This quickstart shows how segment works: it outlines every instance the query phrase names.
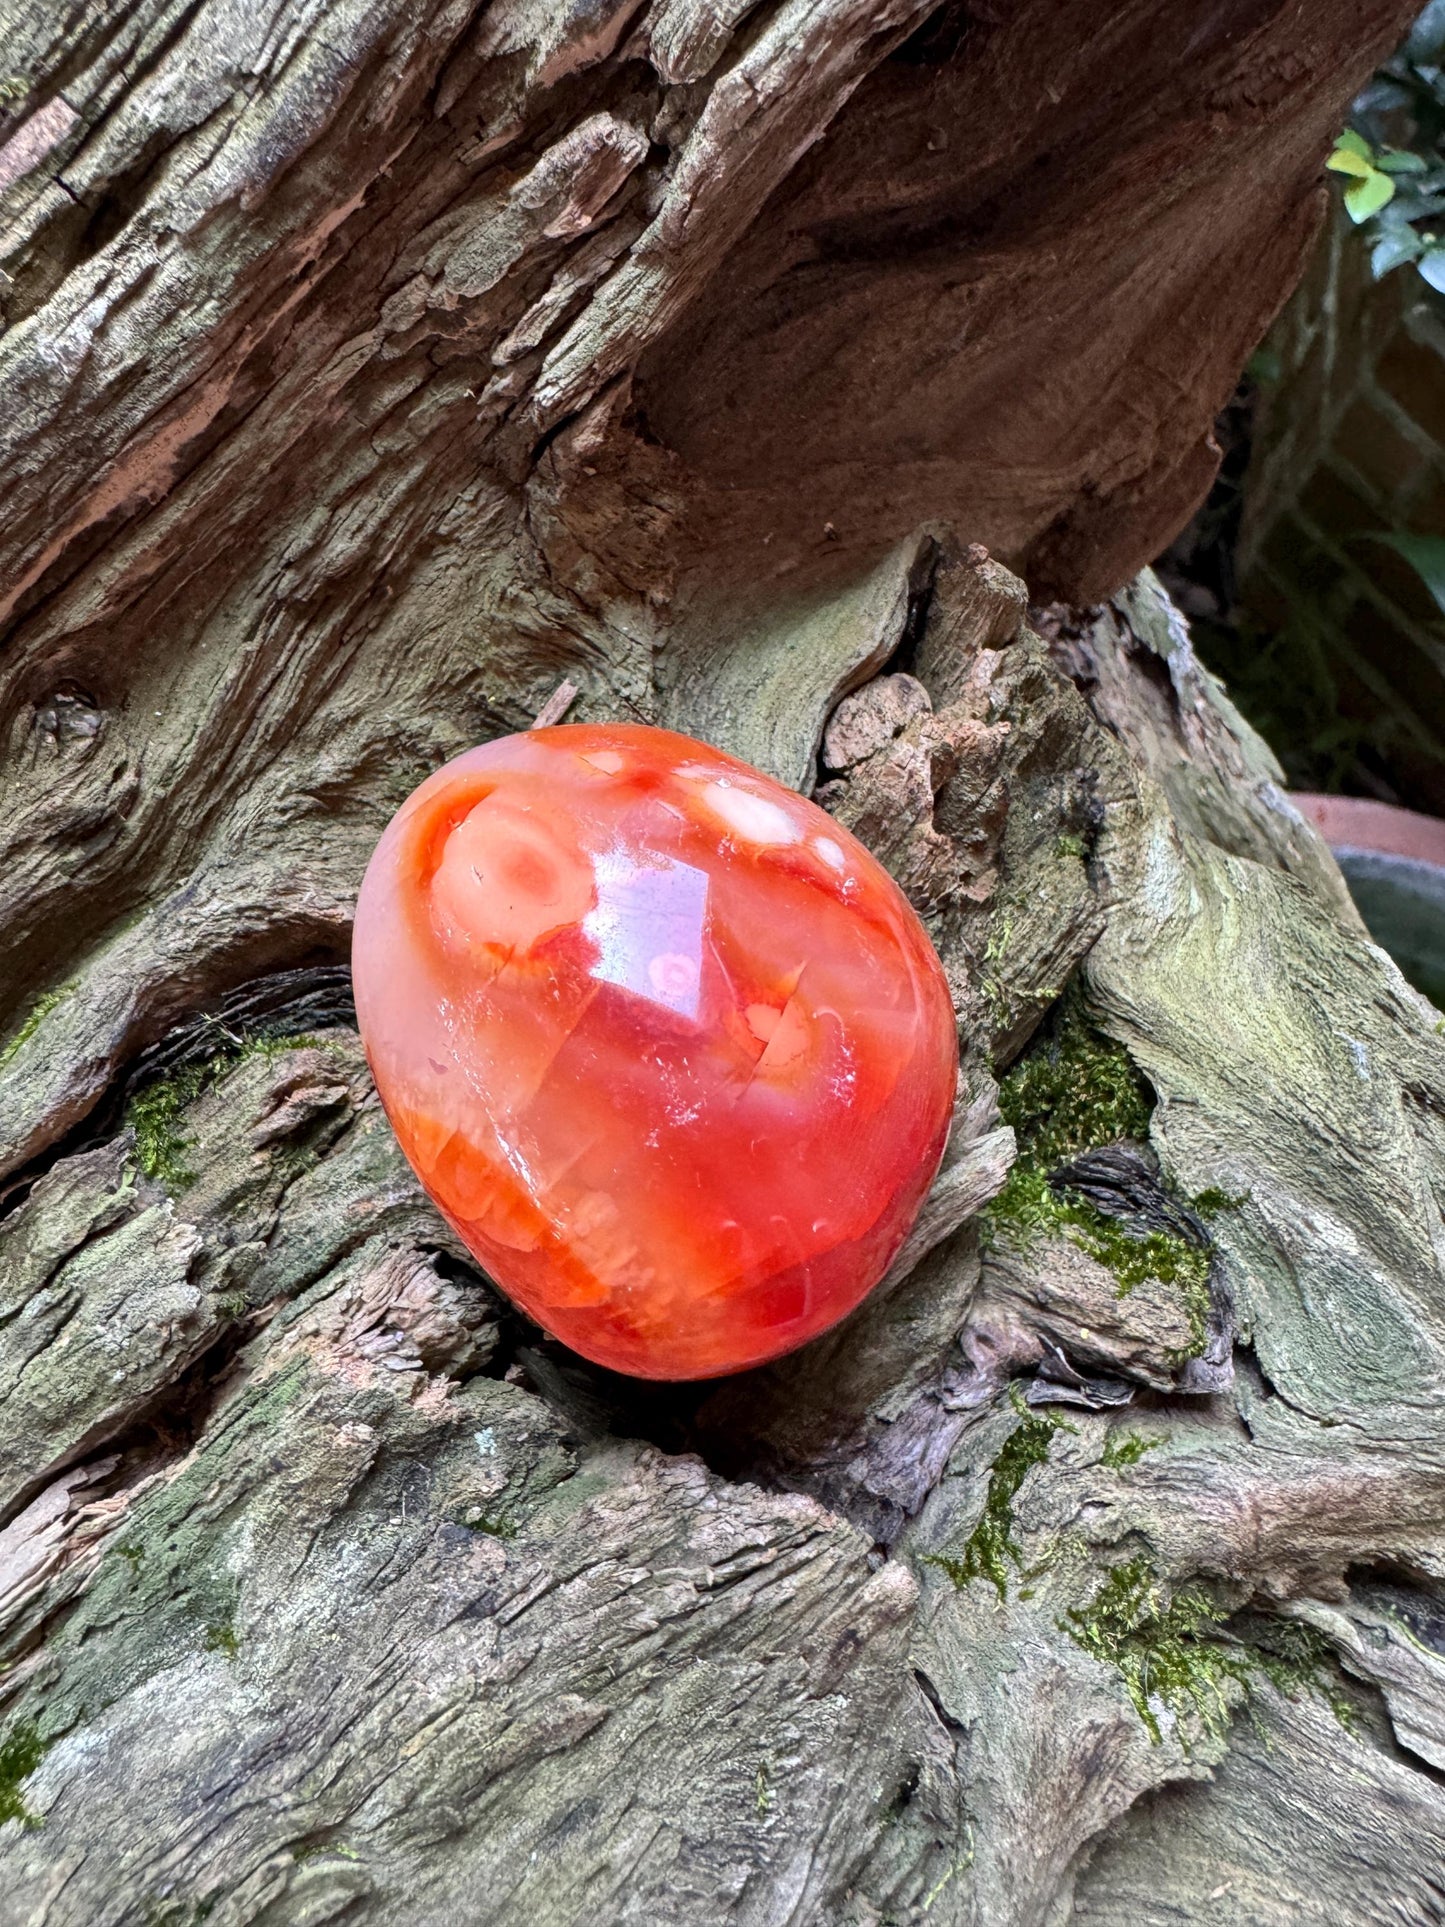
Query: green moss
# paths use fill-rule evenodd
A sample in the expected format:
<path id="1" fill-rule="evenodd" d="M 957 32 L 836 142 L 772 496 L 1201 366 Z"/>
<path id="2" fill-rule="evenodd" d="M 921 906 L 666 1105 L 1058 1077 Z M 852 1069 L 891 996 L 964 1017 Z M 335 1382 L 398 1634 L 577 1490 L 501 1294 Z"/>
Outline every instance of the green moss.
<path id="1" fill-rule="evenodd" d="M 990 1026 L 995 1031 L 1005 1031 L 1010 1027 L 1013 1017 L 1013 1006 L 1002 983 L 996 977 L 988 976 L 981 979 L 980 988 Z"/>
<path id="2" fill-rule="evenodd" d="M 231 1409 L 220 1447 L 201 1446 L 185 1458 L 172 1477 L 149 1486 L 137 1500 L 123 1537 L 141 1556 L 106 1556 L 68 1610 L 46 1630 L 46 1647 L 56 1665 L 47 1679 L 44 1719 L 47 1733 L 93 1722 L 120 1697 L 175 1668 L 178 1655 L 202 1656 L 210 1628 L 217 1632 L 208 1663 L 225 1656 L 235 1638 L 238 1671 L 251 1647 L 237 1567 L 242 1563 L 244 1523 L 237 1495 L 269 1494 L 285 1483 L 285 1467 L 276 1456 L 276 1440 L 293 1429 L 297 1403 L 314 1398 L 314 1367 L 305 1352 L 286 1356 Z M 116 1665 L 116 1626 L 124 1626 L 125 1662 Z M 232 1496 L 216 1505 L 217 1476 Z"/>
<path id="3" fill-rule="evenodd" d="M 214 1302 L 217 1315 L 225 1320 L 234 1320 L 245 1316 L 249 1308 L 249 1301 L 245 1291 L 237 1290 L 218 1296 Z"/>
<path id="4" fill-rule="evenodd" d="M 1263 1678 L 1291 1696 L 1302 1690 L 1318 1690 L 1346 1724 L 1353 1712 L 1332 1682 L 1332 1652 L 1327 1641 L 1306 1626 L 1264 1615 L 1246 1615 L 1247 1636 L 1224 1627 L 1230 1613 L 1200 1584 L 1184 1585 L 1167 1598 L 1147 1557 L 1141 1554 L 1110 1572 L 1087 1608 L 1070 1611 L 1059 1625 L 1087 1654 L 1118 1671 L 1153 1744 L 1163 1739 L 1155 1702 L 1166 1706 L 1180 1724 L 1181 1744 L 1189 1751 L 1186 1722 L 1195 1723 L 1211 1738 L 1223 1737 L 1240 1698 L 1248 1699 Z"/>
<path id="5" fill-rule="evenodd" d="M 1157 1280 L 1178 1292 L 1188 1322 L 1189 1340 L 1177 1355 L 1175 1363 L 1197 1355 L 1205 1348 L 1211 1301 L 1209 1282 L 1210 1259 L 1208 1251 L 1177 1235 L 1154 1231 L 1136 1238 L 1116 1221 L 1103 1216 L 1082 1200 L 1067 1200 L 1064 1204 L 1063 1220 L 1073 1241 L 1114 1275 L 1117 1295 L 1124 1298 L 1149 1279 Z"/>
<path id="6" fill-rule="evenodd" d="M 1048 1414 L 1030 1411 L 1015 1399 L 1022 1420 L 1007 1437 L 991 1468 L 983 1510 L 959 1556 L 925 1555 L 925 1562 L 940 1568 L 960 1591 L 978 1577 L 992 1582 L 1001 1602 L 1007 1598 L 1008 1562 L 1021 1567 L 1021 1553 L 1012 1536 L 1014 1500 L 1030 1468 L 1047 1461 L 1054 1432 L 1062 1428 L 1062 1422 Z"/>
<path id="7" fill-rule="evenodd" d="M 1007 909 L 1001 909 L 993 920 L 984 954 L 984 962 L 990 966 L 1001 962 L 1013 934 L 1014 922 L 1012 914 Z"/>
<path id="8" fill-rule="evenodd" d="M 984 953 L 980 988 L 991 1025 L 997 1031 L 1007 1030 L 1013 1022 L 1014 1012 L 1013 1002 L 997 971 L 1013 932 L 1013 917 L 1002 909 L 994 919 Z"/>
<path id="9" fill-rule="evenodd" d="M 1019 1147 L 1019 1164 L 1045 1173 L 1085 1152 L 1127 1138 L 1146 1137 L 1152 1108 L 1148 1087 L 1125 1050 L 1096 1034 L 1075 1006 L 1064 1013 L 1057 1034 L 1019 1063 L 1002 1082 L 999 1100 L 1000 1116 L 1015 1129 Z"/>
<path id="10" fill-rule="evenodd" d="M 353 1862 L 360 1862 L 362 1857 L 356 1849 L 342 1843 L 333 1841 L 311 1841 L 293 1845 L 291 1851 L 293 1860 L 299 1863 L 324 1855 L 341 1858 Z"/>
<path id="11" fill-rule="evenodd" d="M 268 1031 L 247 1035 L 230 1035 L 210 1058 L 190 1065 L 144 1088 L 129 1104 L 126 1121 L 135 1134 L 135 1160 L 141 1171 L 173 1192 L 183 1191 L 196 1181 L 184 1158 L 192 1141 L 181 1133 L 180 1120 L 188 1107 L 232 1069 L 248 1059 L 258 1056 L 269 1059 L 283 1052 L 315 1045 L 317 1040 L 309 1036 L 293 1036 Z"/>
<path id="12" fill-rule="evenodd" d="M 1217 1187 L 1207 1187 L 1189 1200 L 1190 1206 L 1196 1215 L 1208 1221 L 1224 1212 L 1237 1210 L 1247 1202 L 1248 1193 L 1232 1194 Z"/>
<path id="13" fill-rule="evenodd" d="M 1208 1252 L 1185 1238 L 1157 1230 L 1138 1237 L 1076 1193 L 1060 1192 L 1050 1184 L 1050 1173 L 1085 1153 L 1127 1139 L 1146 1139 L 1153 1105 L 1148 1087 L 1126 1052 L 1094 1031 L 1075 1004 L 1064 1011 L 1057 1033 L 1011 1070 L 1000 1087 L 999 1114 L 1015 1131 L 1019 1153 L 1003 1189 L 984 1213 L 986 1235 L 1007 1233 L 1024 1246 L 1040 1235 L 1066 1236 L 1114 1275 L 1118 1296 L 1126 1296 L 1150 1279 L 1178 1290 L 1189 1324 L 1189 1341 L 1180 1358 L 1197 1355 L 1205 1345 L 1210 1304 Z M 1220 1208 L 1237 1201 L 1208 1193 Z"/>
<path id="14" fill-rule="evenodd" d="M 1078 833 L 1062 833 L 1055 841 L 1055 854 L 1061 857 L 1073 857 L 1082 860 L 1087 858 L 1088 851 L 1084 840 Z"/>
<path id="15" fill-rule="evenodd" d="M 1149 1438 L 1137 1433 L 1122 1433 L 1116 1430 L 1110 1430 L 1099 1464 L 1111 1469 L 1120 1469 L 1136 1465 L 1148 1451 L 1161 1447 L 1165 1441 L 1159 1437 Z"/>
<path id="16" fill-rule="evenodd" d="M 219 1895 L 193 1902 L 151 1899 L 147 1902 L 144 1917 L 145 1927 L 202 1927 L 214 1911 L 219 1899 Z"/>
<path id="17" fill-rule="evenodd" d="M 1147 1557 L 1140 1555 L 1111 1571 L 1087 1609 L 1070 1611 L 1061 1626 L 1081 1649 L 1120 1673 L 1133 1704 L 1155 1745 L 1163 1740 L 1159 1720 L 1151 1701 L 1160 1700 L 1180 1721 L 1192 1714 L 1208 1734 L 1219 1736 L 1226 1730 L 1234 1708 L 1225 1691 L 1226 1681 L 1248 1690 L 1250 1670 L 1242 1655 L 1219 1638 L 1217 1629 L 1227 1615 L 1199 1586 L 1182 1588 L 1166 1601 Z"/>
<path id="18" fill-rule="evenodd" d="M 520 1530 L 518 1522 L 509 1512 L 495 1515 L 485 1515 L 480 1507 L 471 1507 L 461 1515 L 459 1522 L 469 1530 L 505 1540 L 514 1539 Z"/>
<path id="19" fill-rule="evenodd" d="M 180 1133 L 179 1120 L 184 1111 L 212 1081 L 211 1065 L 194 1065 L 145 1089 L 131 1101 L 126 1119 L 135 1134 L 135 1160 L 143 1173 L 174 1191 L 183 1190 L 195 1181 L 195 1175 L 186 1165 L 183 1157 L 191 1142 Z"/>
<path id="20" fill-rule="evenodd" d="M 1038 1234 L 1056 1229 L 1062 1222 L 1059 1208 L 1061 1201 L 1049 1186 L 1047 1172 L 1031 1162 L 1021 1149 L 1003 1188 L 983 1212 L 985 1243 L 992 1242 L 999 1232 L 1010 1232 L 1019 1244 L 1027 1246 Z"/>
<path id="21" fill-rule="evenodd" d="M 42 996 L 32 1008 L 14 1035 L 0 1051 L 0 1069 L 7 1067 L 36 1033 L 44 1021 L 73 990 L 75 985 L 67 985 Z"/>
<path id="22" fill-rule="evenodd" d="M 971 1847 L 963 1862 L 951 1864 L 924 1898 L 921 1909 L 925 1914 L 930 1911 L 934 1903 L 961 1871 L 966 1870 L 973 1862 L 973 1851 Z"/>
<path id="23" fill-rule="evenodd" d="M 1340 1726 L 1354 1733 L 1359 1724 L 1355 1708 L 1339 1687 L 1335 1651 L 1326 1637 L 1315 1628 L 1297 1620 L 1256 1613 L 1245 1617 L 1242 1636 L 1259 1672 L 1290 1699 L 1305 1691 L 1316 1693 L 1329 1706 Z"/>
<path id="24" fill-rule="evenodd" d="M 35 1829 L 43 1824 L 42 1818 L 31 1811 L 23 1800 L 22 1785 L 37 1769 L 48 1747 L 34 1722 L 26 1720 L 15 1724 L 0 1744 L 0 1825 L 10 1821 L 19 1821 L 26 1829 Z"/>
<path id="25" fill-rule="evenodd" d="M 269 1061 L 286 1052 L 309 1048 L 325 1048 L 329 1041 L 310 1034 L 288 1034 L 280 1031 L 264 1030 L 242 1036 L 221 1058 L 222 1067 L 231 1067 L 252 1058 L 259 1057 Z"/>
<path id="26" fill-rule="evenodd" d="M 239 1654 L 241 1641 L 231 1620 L 210 1623 L 205 1627 L 204 1650 L 221 1652 L 229 1660 L 234 1660 Z"/>

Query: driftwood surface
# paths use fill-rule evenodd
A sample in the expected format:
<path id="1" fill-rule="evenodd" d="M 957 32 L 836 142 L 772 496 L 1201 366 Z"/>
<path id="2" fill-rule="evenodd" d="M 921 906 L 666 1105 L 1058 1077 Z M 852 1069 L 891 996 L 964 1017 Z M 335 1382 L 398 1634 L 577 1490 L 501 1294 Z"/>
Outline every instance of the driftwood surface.
<path id="1" fill-rule="evenodd" d="M 1212 473 L 1209 422 L 1304 257 L 1341 105 L 1411 12 L 1409 4 L 1016 0 L 933 9 L 921 0 L 419 0 L 142 0 L 61 7 L 0 0 L 0 685 L 4 1039 L 0 1068 L 0 1918 L 6 1926 L 675 1923 L 682 1927 L 1428 1922 L 1445 1918 L 1445 1044 L 1439 1018 L 1365 935 L 1332 862 L 1146 569 Z M 843 1327 L 778 1366 L 710 1387 L 647 1388 L 586 1368 L 518 1319 L 468 1263 L 399 1157 L 351 1027 L 344 962 L 360 870 L 388 814 L 448 754 L 531 719 L 564 677 L 580 691 L 572 716 L 658 720 L 719 742 L 822 801 L 882 854 L 928 921 L 956 994 L 964 1061 L 948 1159 L 908 1247 L 881 1290 Z M 1135 1091 L 1136 1122 L 1045 1175 L 1096 1215 L 1023 1227 L 1005 1211 L 1029 1156 L 1010 1091 L 1076 1036 Z M 1125 1279 L 1147 1232 L 1180 1267 Z"/>

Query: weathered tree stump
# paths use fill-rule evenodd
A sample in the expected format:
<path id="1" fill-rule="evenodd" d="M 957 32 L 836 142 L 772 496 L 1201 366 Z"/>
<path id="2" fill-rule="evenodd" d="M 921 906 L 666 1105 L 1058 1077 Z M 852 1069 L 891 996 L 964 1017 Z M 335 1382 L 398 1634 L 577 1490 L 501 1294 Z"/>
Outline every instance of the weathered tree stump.
<path id="1" fill-rule="evenodd" d="M 917 0 L 654 1 L 26 6 L 0 0 L 4 810 L 0 1281 L 0 1921 L 25 1925 L 676 1922 L 682 1927 L 1368 1922 L 1445 1918 L 1445 1044 L 1437 1015 L 1366 938 L 1330 859 L 1144 568 L 1208 482 L 1210 419 L 1296 270 L 1317 213 L 1319 163 L 1345 98 L 1411 12 L 1410 4 L 1012 0 L 935 10 Z M 578 715 L 680 725 L 813 792 L 884 855 L 930 924 L 956 995 L 964 1063 L 946 1167 L 888 1283 L 840 1330 L 777 1366 L 709 1387 L 639 1387 L 569 1358 L 500 1302 L 417 1189 L 377 1106 L 346 1003 L 349 913 L 368 851 L 392 808 L 448 754 L 531 719 L 564 677 Z"/>

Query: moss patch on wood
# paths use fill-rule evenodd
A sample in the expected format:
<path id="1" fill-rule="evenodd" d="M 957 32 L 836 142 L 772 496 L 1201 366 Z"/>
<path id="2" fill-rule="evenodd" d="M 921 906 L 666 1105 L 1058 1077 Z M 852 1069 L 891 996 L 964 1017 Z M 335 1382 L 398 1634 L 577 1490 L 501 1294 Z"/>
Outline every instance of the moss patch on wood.
<path id="1" fill-rule="evenodd" d="M 186 1109 L 214 1079 L 209 1066 L 196 1065 L 188 1068 L 143 1090 L 129 1103 L 127 1121 L 135 1136 L 135 1161 L 144 1175 L 165 1185 L 168 1190 L 182 1191 L 195 1181 L 195 1174 L 184 1161 L 189 1141 L 181 1132 L 178 1122 Z"/>
<path id="2" fill-rule="evenodd" d="M 21 1721 L 15 1725 L 0 1743 L 0 1826 L 14 1819 L 28 1829 L 38 1828 L 44 1821 L 26 1805 L 22 1790 L 24 1783 L 37 1769 L 48 1746 L 33 1721 Z"/>
<path id="3" fill-rule="evenodd" d="M 1165 1442 L 1161 1437 L 1147 1438 L 1140 1433 L 1110 1430 L 1099 1464 L 1111 1469 L 1123 1469 L 1137 1464 L 1147 1452 L 1161 1447 Z"/>
<path id="4" fill-rule="evenodd" d="M 147 1903 L 143 1927 L 201 1927 L 210 1917 L 218 1903 L 219 1896 L 209 1896 L 204 1899 L 192 1902 L 151 1899 Z"/>
<path id="5" fill-rule="evenodd" d="M 1163 1741 L 1157 1705 L 1167 1708 L 1177 1722 L 1182 1746 L 1189 1751 L 1189 1723 L 1213 1739 L 1223 1738 L 1236 1709 L 1265 1679 L 1290 1697 L 1308 1689 L 1320 1693 L 1344 1725 L 1351 1724 L 1352 1708 L 1332 1683 L 1333 1653 L 1327 1641 L 1311 1627 L 1269 1615 L 1246 1615 L 1239 1629 L 1225 1627 L 1232 1614 L 1199 1583 L 1184 1585 L 1168 1596 L 1147 1556 L 1142 1554 L 1111 1570 L 1088 1607 L 1071 1611 L 1058 1624 L 1078 1646 L 1119 1673 L 1153 1744 Z"/>
<path id="6" fill-rule="evenodd" d="M 180 1120 L 188 1107 L 237 1065 L 254 1056 L 274 1057 L 282 1052 L 316 1045 L 320 1040 L 310 1036 L 291 1036 L 270 1030 L 228 1038 L 210 1057 L 182 1068 L 142 1089 L 130 1102 L 125 1119 L 135 1136 L 135 1161 L 142 1173 L 174 1192 L 182 1192 L 196 1180 L 184 1157 L 191 1142 L 180 1129 Z"/>
<path id="7" fill-rule="evenodd" d="M 0 1069 L 7 1067 L 36 1033 L 44 1021 L 71 992 L 75 986 L 67 984 L 42 996 L 32 1008 L 16 1032 L 0 1050 Z"/>
<path id="8" fill-rule="evenodd" d="M 1001 1602 L 1007 1599 L 1009 1562 L 1021 1568 L 1022 1554 L 1013 1537 L 1013 1502 L 1030 1469 L 1047 1461 L 1054 1433 L 1064 1428 L 1064 1422 L 1049 1414 L 1031 1411 L 1015 1398 L 1021 1421 L 1009 1434 L 992 1465 L 982 1513 L 959 1555 L 925 1555 L 925 1562 L 940 1568 L 960 1591 L 977 1578 L 987 1579 L 995 1588 Z"/>
<path id="9" fill-rule="evenodd" d="M 509 1512 L 487 1514 L 479 1507 L 469 1507 L 460 1514 L 458 1522 L 469 1531 L 504 1540 L 511 1540 L 517 1538 L 520 1528 L 519 1523 L 515 1516 Z"/>
<path id="10" fill-rule="evenodd" d="M 1081 1155 L 1126 1140 L 1146 1140 L 1154 1102 L 1148 1086 L 1125 1050 L 1100 1035 L 1086 1020 L 1076 998 L 1068 1000 L 1054 1033 L 1009 1073 L 999 1089 L 1000 1115 L 1015 1131 L 1019 1154 L 1003 1189 L 984 1214 L 987 1234 L 1008 1234 L 1024 1245 L 1041 1235 L 1067 1236 L 1113 1275 L 1120 1298 L 1152 1279 L 1178 1291 L 1189 1322 L 1190 1342 L 1182 1357 L 1194 1356 L 1205 1347 L 1210 1303 L 1208 1251 L 1174 1233 L 1156 1230 L 1137 1235 L 1076 1192 L 1056 1189 L 1050 1174 Z M 1208 1208 L 1216 1211 L 1238 1202 L 1220 1192 L 1202 1194 Z"/>
<path id="11" fill-rule="evenodd" d="M 229 1660 L 234 1660 L 240 1652 L 240 1638 L 232 1621 L 225 1620 L 211 1623 L 205 1628 L 204 1650 L 220 1652 Z"/>
<path id="12" fill-rule="evenodd" d="M 1064 1198 L 1061 1220 L 1071 1239 L 1115 1276 L 1117 1296 L 1124 1297 L 1152 1278 L 1177 1291 L 1189 1323 L 1189 1344 L 1182 1349 L 1178 1363 L 1201 1352 L 1207 1341 L 1207 1323 L 1211 1305 L 1209 1282 L 1210 1252 L 1173 1233 L 1152 1231 L 1139 1238 L 1083 1201 Z"/>

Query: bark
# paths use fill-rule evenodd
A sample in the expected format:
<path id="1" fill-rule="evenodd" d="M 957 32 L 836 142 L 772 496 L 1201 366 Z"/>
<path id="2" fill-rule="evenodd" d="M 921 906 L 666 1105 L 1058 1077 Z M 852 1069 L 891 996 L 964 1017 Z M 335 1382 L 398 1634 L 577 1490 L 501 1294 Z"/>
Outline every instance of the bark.
<path id="1" fill-rule="evenodd" d="M 1366 938 L 1330 859 L 1143 567 L 1208 483 L 1211 417 L 1300 264 L 1341 104 L 1411 12 L 1409 4 L 1024 0 L 931 11 L 925 0 L 658 1 L 21 5 L 4 0 L 0 380 L 4 986 L 0 1230 L 0 1918 L 18 1923 L 790 1923 L 1338 1922 L 1437 1918 L 1445 1821 L 1445 1048 L 1437 1015 Z M 958 1002 L 964 1069 L 947 1163 L 900 1263 L 852 1321 L 777 1367 L 710 1387 L 646 1388 L 587 1368 L 525 1325 L 472 1269 L 399 1158 L 349 1023 L 344 965 L 355 885 L 387 814 L 446 755 L 532 717 L 564 676 L 582 692 L 572 714 L 662 721 L 717 741 L 823 801 L 881 852 L 930 923 Z M 1033 1230 L 1006 1208 L 1033 1153 L 1000 1116 L 999 1079 L 1078 1048 L 1090 1104 L 1139 1070 L 1149 1102 L 1041 1181 Z"/>

